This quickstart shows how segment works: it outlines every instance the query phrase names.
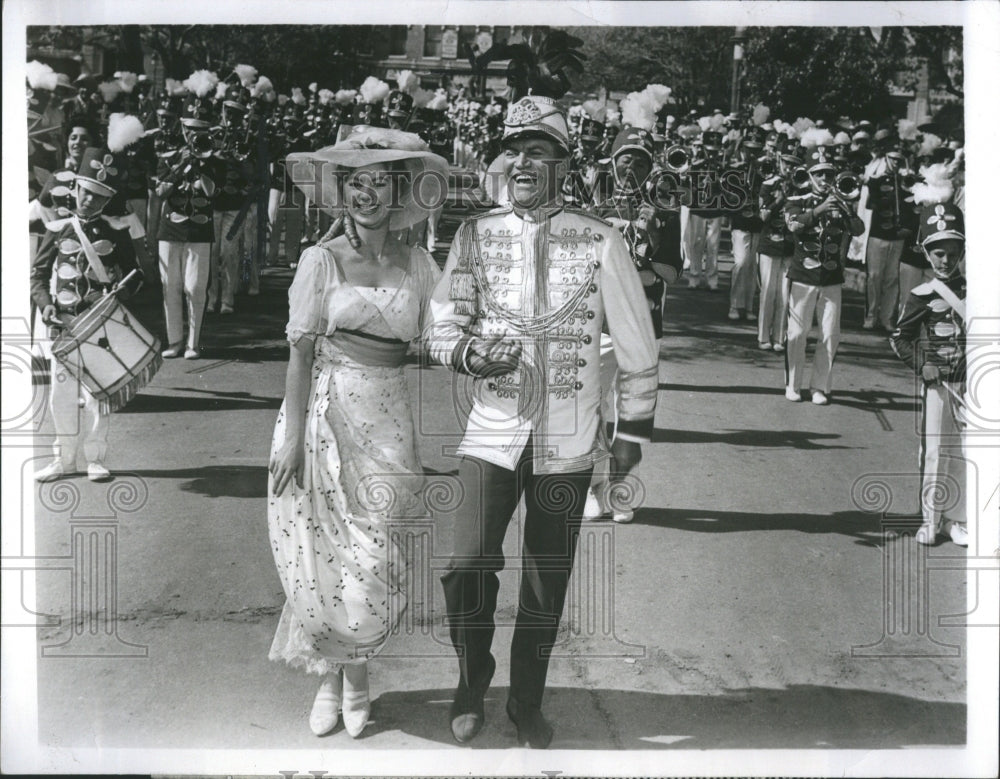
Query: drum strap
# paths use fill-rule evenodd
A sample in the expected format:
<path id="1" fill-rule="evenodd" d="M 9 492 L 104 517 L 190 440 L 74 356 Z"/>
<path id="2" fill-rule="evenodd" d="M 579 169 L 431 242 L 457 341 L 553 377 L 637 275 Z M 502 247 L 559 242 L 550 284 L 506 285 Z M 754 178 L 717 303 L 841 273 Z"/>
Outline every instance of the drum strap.
<path id="1" fill-rule="evenodd" d="M 966 318 L 965 302 L 960 300 L 956 294 L 939 279 L 935 278 L 930 281 L 931 288 L 938 293 L 959 316 L 964 322 Z"/>
<path id="2" fill-rule="evenodd" d="M 80 244 L 91 268 L 92 268 L 99 281 L 103 284 L 110 284 L 111 280 L 104 265 L 100 259 L 95 248 L 83 232 L 78 216 L 73 216 L 70 220 Z"/>

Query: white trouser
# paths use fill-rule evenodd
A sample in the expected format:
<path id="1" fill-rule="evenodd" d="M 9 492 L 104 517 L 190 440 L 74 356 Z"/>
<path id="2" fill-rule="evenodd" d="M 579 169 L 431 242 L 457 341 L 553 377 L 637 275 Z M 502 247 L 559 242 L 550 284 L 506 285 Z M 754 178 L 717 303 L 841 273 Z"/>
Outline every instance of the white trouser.
<path id="1" fill-rule="evenodd" d="M 82 453 L 88 464 L 92 463 L 103 464 L 106 458 L 110 417 L 99 414 L 99 403 L 83 385 L 56 359 L 51 358 L 51 370 L 50 405 L 56 436 L 53 451 L 56 458 L 61 461 L 67 471 L 76 471 L 78 454 L 82 443 Z"/>
<path id="2" fill-rule="evenodd" d="M 827 393 L 831 390 L 833 363 L 839 343 L 840 335 L 841 285 L 815 286 L 791 281 L 788 295 L 789 305 L 787 329 L 786 372 L 786 386 L 798 391 L 802 389 L 808 336 L 815 316 L 819 320 L 820 336 L 816 344 L 810 388 Z"/>
<path id="3" fill-rule="evenodd" d="M 870 237 L 868 243 L 866 254 L 867 280 L 867 304 L 866 319 L 879 321 L 886 330 L 894 329 L 899 290 L 900 260 L 904 246 L 903 240 L 887 240 Z"/>
<path id="4" fill-rule="evenodd" d="M 129 211 L 137 216 L 145 234 L 148 222 L 148 209 L 149 201 L 145 198 L 131 198 L 126 200 Z"/>
<path id="5" fill-rule="evenodd" d="M 721 235 L 722 217 L 705 217 L 689 214 L 688 225 L 685 234 L 684 243 L 687 260 L 690 264 L 689 284 L 696 285 L 701 279 L 707 279 L 708 287 L 715 289 L 718 285 L 718 274 L 717 265 L 719 240 Z"/>
<path id="6" fill-rule="evenodd" d="M 732 230 L 732 247 L 734 262 L 732 273 L 730 292 L 730 307 L 752 313 L 754 296 L 756 289 L 757 263 L 757 249 L 760 237 L 759 233 L 740 230 Z"/>
<path id="7" fill-rule="evenodd" d="M 782 344 L 785 339 L 788 302 L 788 288 L 785 282 L 785 276 L 790 262 L 789 258 L 775 257 L 761 253 L 759 259 L 760 296 L 758 327 L 758 340 L 762 343 Z"/>
<path id="8" fill-rule="evenodd" d="M 601 333 L 600 356 L 601 408 L 602 424 L 612 423 L 612 440 L 617 428 L 618 415 L 617 410 L 617 393 L 618 363 L 610 334 Z M 592 482 L 595 486 L 608 481 L 610 459 L 604 459 L 595 465 Z"/>
<path id="9" fill-rule="evenodd" d="M 961 432 L 955 418 L 955 403 L 948 391 L 940 385 L 925 386 L 923 395 L 922 428 L 920 444 L 921 492 L 921 509 L 924 522 L 937 525 L 946 514 L 947 519 L 960 523 L 966 523 L 966 516 L 964 496 L 966 473 L 966 464 L 961 443 Z M 960 385 L 950 384 L 955 393 L 961 393 Z"/>
<path id="10" fill-rule="evenodd" d="M 198 349 L 201 327 L 205 309 L 212 243 L 196 243 L 159 241 L 159 258 L 168 346 L 180 345 L 184 337 L 184 324 L 183 315 L 186 301 L 188 320 L 187 349 Z"/>
<path id="11" fill-rule="evenodd" d="M 682 205 L 680 208 L 680 232 L 681 248 L 683 263 L 682 267 L 686 272 L 690 267 L 690 261 L 688 258 L 686 248 L 686 237 L 688 228 L 690 213 L 689 207 Z"/>
<path id="12" fill-rule="evenodd" d="M 919 268 L 900 262 L 899 269 L 899 308 L 901 312 L 912 290 L 921 284 L 931 281 L 935 276 L 930 268 Z"/>

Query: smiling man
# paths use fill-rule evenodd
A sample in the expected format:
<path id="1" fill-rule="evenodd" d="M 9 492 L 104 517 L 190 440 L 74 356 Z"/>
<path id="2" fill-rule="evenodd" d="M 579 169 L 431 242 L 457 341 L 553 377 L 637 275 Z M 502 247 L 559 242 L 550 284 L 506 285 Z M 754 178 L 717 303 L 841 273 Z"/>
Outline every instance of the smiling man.
<path id="1" fill-rule="evenodd" d="M 547 748 L 554 731 L 540 712 L 550 654 L 555 642 L 593 466 L 610 455 L 601 422 L 600 343 L 605 320 L 618 357 L 618 427 L 610 451 L 613 478 L 619 482 L 641 459 L 641 443 L 651 438 L 657 388 L 657 348 L 643 286 L 621 232 L 603 219 L 562 207 L 559 192 L 570 152 L 566 120 L 550 98 L 527 96 L 511 106 L 505 124 L 501 153 L 491 166 L 486 183 L 502 207 L 467 221 L 459 228 L 431 305 L 432 321 L 425 334 L 434 358 L 460 373 L 473 375 L 472 405 L 459 454 L 463 498 L 454 516 L 453 554 L 442 577 L 451 637 L 459 658 L 460 679 L 450 713 L 452 734 L 462 744 L 476 736 L 484 724 L 484 702 L 496 665 L 491 650 L 505 532 L 522 495 L 525 499 L 519 604 L 511 648 L 510 692 L 505 711 L 517 727 L 519 745 Z"/>

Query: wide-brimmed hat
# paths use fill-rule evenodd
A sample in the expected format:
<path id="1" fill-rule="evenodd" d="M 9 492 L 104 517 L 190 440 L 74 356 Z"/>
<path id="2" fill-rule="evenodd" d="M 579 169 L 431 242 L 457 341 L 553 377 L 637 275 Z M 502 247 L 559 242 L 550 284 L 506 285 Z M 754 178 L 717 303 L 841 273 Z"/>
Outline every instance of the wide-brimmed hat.
<path id="1" fill-rule="evenodd" d="M 381 163 L 406 168 L 408 185 L 401 194 L 399 206 L 392 209 L 389 226 L 393 230 L 405 229 L 425 219 L 431 209 L 442 204 L 447 194 L 449 165 L 444 158 L 430 151 L 427 143 L 414 133 L 363 125 L 354 127 L 335 144 L 315 151 L 291 153 L 287 156 L 286 166 L 293 182 L 312 201 L 329 213 L 338 216 L 344 206 L 341 188 L 342 175 L 358 168 Z"/>

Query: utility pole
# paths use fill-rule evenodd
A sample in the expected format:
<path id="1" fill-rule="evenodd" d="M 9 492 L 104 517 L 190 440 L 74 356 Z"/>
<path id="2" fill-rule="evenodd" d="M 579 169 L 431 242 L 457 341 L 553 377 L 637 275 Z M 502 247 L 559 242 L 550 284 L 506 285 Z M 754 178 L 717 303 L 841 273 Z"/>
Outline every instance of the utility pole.
<path id="1" fill-rule="evenodd" d="M 743 45 L 746 39 L 746 27 L 736 27 L 731 41 L 733 45 L 733 65 L 732 70 L 731 93 L 730 112 L 734 114 L 739 113 L 740 103 L 740 84 L 741 70 L 744 53 Z"/>

